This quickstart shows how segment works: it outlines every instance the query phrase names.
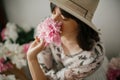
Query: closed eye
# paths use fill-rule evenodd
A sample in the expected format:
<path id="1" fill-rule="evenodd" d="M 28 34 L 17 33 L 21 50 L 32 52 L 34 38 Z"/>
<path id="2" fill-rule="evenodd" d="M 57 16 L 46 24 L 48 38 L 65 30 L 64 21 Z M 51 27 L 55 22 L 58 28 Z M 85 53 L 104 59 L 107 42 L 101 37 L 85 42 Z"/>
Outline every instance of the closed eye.
<path id="1" fill-rule="evenodd" d="M 70 19 L 66 17 L 65 17 L 62 15 L 61 16 L 64 21 L 66 21 Z"/>

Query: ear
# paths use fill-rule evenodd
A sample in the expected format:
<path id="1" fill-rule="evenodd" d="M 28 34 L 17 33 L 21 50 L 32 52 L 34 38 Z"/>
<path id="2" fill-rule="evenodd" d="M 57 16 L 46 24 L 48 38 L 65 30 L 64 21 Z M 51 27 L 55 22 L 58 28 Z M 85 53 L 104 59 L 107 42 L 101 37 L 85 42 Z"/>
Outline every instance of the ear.
<path id="1" fill-rule="evenodd" d="M 57 17 L 58 18 L 60 14 L 60 9 L 57 7 L 56 6 L 52 13 L 52 17 L 55 21 Z"/>
<path id="2" fill-rule="evenodd" d="M 52 13 L 55 14 L 60 14 L 61 12 L 60 13 L 60 8 L 59 7 L 55 7 L 55 8 Z"/>

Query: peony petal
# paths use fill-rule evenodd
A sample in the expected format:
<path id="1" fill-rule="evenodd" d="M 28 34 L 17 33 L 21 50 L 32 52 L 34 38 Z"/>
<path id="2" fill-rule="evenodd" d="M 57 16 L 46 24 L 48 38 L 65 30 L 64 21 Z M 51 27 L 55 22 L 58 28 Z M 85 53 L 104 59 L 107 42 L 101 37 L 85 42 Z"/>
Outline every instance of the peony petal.
<path id="1" fill-rule="evenodd" d="M 39 39 L 40 38 L 41 38 L 45 40 L 47 44 L 51 43 L 55 43 L 56 45 L 60 45 L 61 41 L 60 35 L 60 31 L 62 23 L 63 22 L 56 22 L 51 18 L 47 18 L 47 19 L 42 22 L 42 23 L 38 25 L 37 30 L 38 35 L 37 33 Z"/>

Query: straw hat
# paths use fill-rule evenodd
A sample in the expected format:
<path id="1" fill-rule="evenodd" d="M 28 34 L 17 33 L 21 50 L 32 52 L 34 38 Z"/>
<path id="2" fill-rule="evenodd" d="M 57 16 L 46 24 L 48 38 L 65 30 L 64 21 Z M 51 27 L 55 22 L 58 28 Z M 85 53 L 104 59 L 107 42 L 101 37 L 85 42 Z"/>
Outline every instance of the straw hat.
<path id="1" fill-rule="evenodd" d="M 99 0 L 48 0 L 59 7 L 63 9 L 69 13 L 73 15 L 85 23 L 89 26 L 94 30 L 97 32 L 98 32 L 98 30 L 94 24 L 92 23 L 92 19 L 95 11 L 97 7 Z"/>

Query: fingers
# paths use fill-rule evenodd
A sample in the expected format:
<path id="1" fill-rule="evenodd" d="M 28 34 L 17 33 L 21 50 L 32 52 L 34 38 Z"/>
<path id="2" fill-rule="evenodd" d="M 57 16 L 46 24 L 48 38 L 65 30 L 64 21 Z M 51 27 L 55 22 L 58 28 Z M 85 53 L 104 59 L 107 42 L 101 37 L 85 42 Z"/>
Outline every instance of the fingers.
<path id="1" fill-rule="evenodd" d="M 45 48 L 45 41 L 43 40 L 39 40 L 39 43 L 38 40 L 34 40 L 31 44 L 27 53 L 27 57 L 28 59 L 32 59 L 36 58 L 37 54 Z"/>
<path id="2" fill-rule="evenodd" d="M 31 51 L 33 52 L 31 53 L 37 54 L 38 53 L 45 48 L 45 41 L 41 39 L 41 41 L 37 36 L 31 45 L 29 49 Z"/>
<path id="3" fill-rule="evenodd" d="M 35 40 L 38 42 L 40 42 L 40 40 L 36 35 Z"/>
<path id="4" fill-rule="evenodd" d="M 29 49 L 30 49 L 37 45 L 37 44 L 35 40 L 30 44 Z"/>
<path id="5" fill-rule="evenodd" d="M 39 44 L 40 43 L 40 39 L 36 36 L 34 41 L 31 43 L 30 48 L 32 48 Z"/>
<path id="6" fill-rule="evenodd" d="M 35 50 L 37 51 L 40 51 L 44 49 L 45 47 L 45 41 L 44 40 L 40 40 L 40 42 L 36 42 L 37 46 L 36 44 Z"/>

